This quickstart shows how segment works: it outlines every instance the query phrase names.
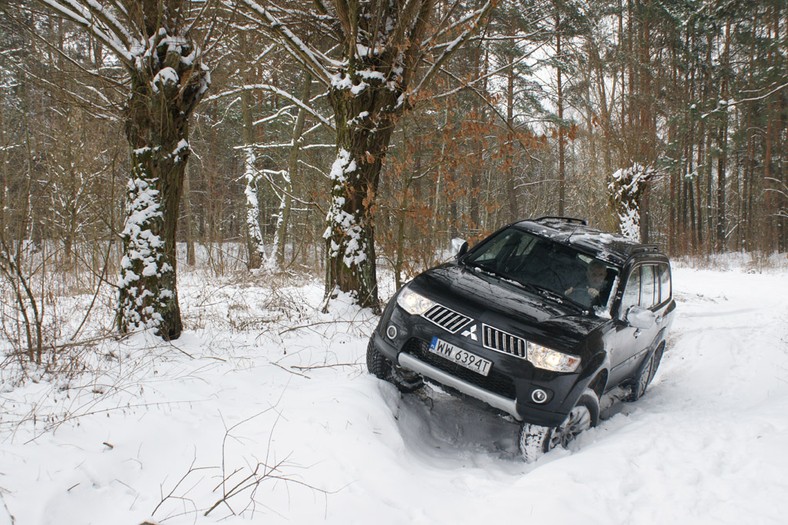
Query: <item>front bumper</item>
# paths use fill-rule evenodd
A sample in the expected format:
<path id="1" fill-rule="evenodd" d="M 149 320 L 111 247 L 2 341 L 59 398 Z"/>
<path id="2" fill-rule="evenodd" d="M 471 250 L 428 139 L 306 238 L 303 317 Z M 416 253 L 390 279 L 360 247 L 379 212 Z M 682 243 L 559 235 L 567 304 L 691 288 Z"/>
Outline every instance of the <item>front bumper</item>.
<path id="1" fill-rule="evenodd" d="M 407 353 L 400 353 L 398 362 L 400 366 L 418 373 L 423 376 L 438 382 L 484 402 L 495 408 L 507 413 L 520 420 L 521 416 L 517 410 L 517 405 L 516 400 L 512 400 L 494 393 L 462 380 Z"/>
<path id="2" fill-rule="evenodd" d="M 581 385 L 579 374 L 564 374 L 538 370 L 525 360 L 474 346 L 469 340 L 436 330 L 435 326 L 395 307 L 390 316 L 384 316 L 382 323 L 373 334 L 372 341 L 377 350 L 398 366 L 415 372 L 431 380 L 486 403 L 496 409 L 510 415 L 518 421 L 550 427 L 558 426 L 564 421 L 585 387 Z M 492 361 L 493 367 L 490 374 L 486 377 L 462 368 L 449 361 L 430 353 L 426 350 L 433 335 L 437 336 Z M 536 403 L 531 400 L 534 389 L 540 389 L 549 393 L 549 399 L 543 403 Z M 386 328 L 392 325 L 397 327 L 396 337 L 386 336 Z"/>

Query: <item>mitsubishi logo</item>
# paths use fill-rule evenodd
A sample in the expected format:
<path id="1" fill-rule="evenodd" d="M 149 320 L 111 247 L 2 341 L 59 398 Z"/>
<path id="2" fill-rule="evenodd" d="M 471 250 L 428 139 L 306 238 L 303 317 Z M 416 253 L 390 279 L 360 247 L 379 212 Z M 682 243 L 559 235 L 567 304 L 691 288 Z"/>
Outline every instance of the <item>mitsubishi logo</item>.
<path id="1" fill-rule="evenodd" d="M 461 332 L 461 335 L 465 337 L 469 337 L 474 341 L 478 341 L 478 338 L 476 334 L 476 324 L 475 324 L 473 325 L 472 325 L 467 329 L 465 331 Z"/>

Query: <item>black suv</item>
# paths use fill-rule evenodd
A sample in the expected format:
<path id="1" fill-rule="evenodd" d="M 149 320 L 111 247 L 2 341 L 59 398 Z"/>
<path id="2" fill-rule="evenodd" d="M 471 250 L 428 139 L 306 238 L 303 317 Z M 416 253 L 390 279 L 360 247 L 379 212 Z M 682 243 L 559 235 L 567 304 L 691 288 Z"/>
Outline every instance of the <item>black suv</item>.
<path id="1" fill-rule="evenodd" d="M 465 242 L 454 260 L 420 274 L 396 293 L 386 308 L 367 348 L 367 367 L 373 375 L 394 382 L 402 391 L 418 390 L 426 379 L 482 401 L 522 422 L 519 444 L 524 459 L 530 462 L 557 445 L 565 445 L 580 432 L 598 423 L 600 396 L 620 386 L 626 400 L 636 400 L 644 394 L 660 362 L 675 309 L 669 260 L 653 245 L 635 243 L 621 236 L 589 228 L 584 220 L 559 217 L 544 217 L 518 222 L 502 228 L 469 250 Z"/>

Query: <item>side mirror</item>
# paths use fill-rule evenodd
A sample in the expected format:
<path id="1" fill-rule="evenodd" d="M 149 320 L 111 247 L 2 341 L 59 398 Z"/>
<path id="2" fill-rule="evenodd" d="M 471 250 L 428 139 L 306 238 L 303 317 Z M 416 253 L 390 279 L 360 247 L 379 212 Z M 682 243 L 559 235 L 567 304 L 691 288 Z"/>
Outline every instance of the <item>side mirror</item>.
<path id="1" fill-rule="evenodd" d="M 656 322 L 656 314 L 650 310 L 637 306 L 633 306 L 627 311 L 626 320 L 632 326 L 638 329 L 648 329 L 653 327 Z"/>
<path id="2" fill-rule="evenodd" d="M 455 256 L 459 257 L 463 256 L 468 251 L 469 247 L 468 243 L 463 239 L 455 238 L 451 240 L 452 250 L 457 255 Z"/>

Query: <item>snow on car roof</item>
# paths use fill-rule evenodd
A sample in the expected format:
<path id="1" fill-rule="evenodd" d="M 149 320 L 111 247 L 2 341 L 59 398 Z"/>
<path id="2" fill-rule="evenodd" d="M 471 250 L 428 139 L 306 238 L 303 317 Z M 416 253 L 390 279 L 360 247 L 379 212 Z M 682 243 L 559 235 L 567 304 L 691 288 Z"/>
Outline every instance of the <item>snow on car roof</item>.
<path id="1" fill-rule="evenodd" d="M 585 222 L 578 219 L 554 217 L 545 217 L 536 219 L 520 221 L 517 226 L 562 244 L 569 245 L 593 255 L 599 259 L 619 266 L 623 265 L 634 253 L 646 251 L 653 253 L 660 253 L 656 245 L 638 243 L 621 235 L 602 231 L 588 226 Z"/>

